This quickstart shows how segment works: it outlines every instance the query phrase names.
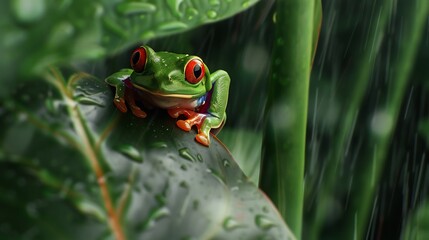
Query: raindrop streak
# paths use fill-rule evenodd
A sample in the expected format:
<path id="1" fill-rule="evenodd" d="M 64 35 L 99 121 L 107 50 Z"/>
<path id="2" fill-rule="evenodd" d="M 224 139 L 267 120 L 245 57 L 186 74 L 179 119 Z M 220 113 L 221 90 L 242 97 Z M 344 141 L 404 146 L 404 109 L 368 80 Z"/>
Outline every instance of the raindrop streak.
<path id="1" fill-rule="evenodd" d="M 141 163 L 143 162 L 143 159 L 139 151 L 134 147 L 130 145 L 122 145 L 118 147 L 117 146 L 117 151 L 131 159 L 131 160 L 136 162 Z"/>
<path id="2" fill-rule="evenodd" d="M 255 218 L 255 222 L 257 226 L 263 230 L 268 230 L 276 225 L 269 219 L 262 215 L 256 215 Z"/>
<path id="3" fill-rule="evenodd" d="M 157 220 L 158 221 L 161 219 L 170 215 L 170 213 L 169 209 L 165 206 L 161 206 L 152 210 L 149 215 L 147 219 L 143 221 L 143 223 L 141 227 L 142 230 L 145 230 L 150 228 L 154 226 Z"/>
<path id="4" fill-rule="evenodd" d="M 183 149 L 179 149 L 179 155 L 187 160 L 192 161 L 190 162 L 195 162 L 196 160 L 194 156 L 192 155 L 191 154 L 188 148 L 181 148 Z"/>
<path id="5" fill-rule="evenodd" d="M 156 6 L 152 4 L 148 3 L 138 2 L 123 2 L 119 4 L 118 4 L 116 8 L 116 9 L 120 14 L 125 15 L 139 14 L 146 13 L 151 13 L 156 11 Z"/>
<path id="6" fill-rule="evenodd" d="M 243 226 L 239 224 L 236 220 L 231 217 L 229 217 L 225 219 L 223 223 L 223 228 L 227 231 L 231 231 L 237 228 L 242 227 L 243 227 Z"/>

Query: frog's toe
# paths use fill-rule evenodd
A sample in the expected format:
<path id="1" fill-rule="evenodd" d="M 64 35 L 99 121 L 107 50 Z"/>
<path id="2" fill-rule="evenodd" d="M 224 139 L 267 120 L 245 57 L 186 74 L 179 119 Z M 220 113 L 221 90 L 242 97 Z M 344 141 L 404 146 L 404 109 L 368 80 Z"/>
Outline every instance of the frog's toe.
<path id="1" fill-rule="evenodd" d="M 176 125 L 180 128 L 185 131 L 190 131 L 192 126 L 191 125 L 188 121 L 184 120 L 178 120 L 176 123 Z"/>
<path id="2" fill-rule="evenodd" d="M 145 112 L 138 107 L 136 106 L 135 106 L 131 108 L 132 110 L 133 115 L 135 115 L 136 117 L 143 118 L 144 118 L 148 115 Z"/>
<path id="3" fill-rule="evenodd" d="M 207 135 L 200 133 L 198 134 L 197 134 L 195 138 L 197 142 L 198 142 L 203 145 L 208 147 L 210 143 L 210 141 Z"/>
<path id="4" fill-rule="evenodd" d="M 123 113 L 127 112 L 127 108 L 125 102 L 126 101 L 122 98 L 117 97 L 119 98 L 114 98 L 114 101 L 113 101 L 118 110 L 119 110 Z"/>

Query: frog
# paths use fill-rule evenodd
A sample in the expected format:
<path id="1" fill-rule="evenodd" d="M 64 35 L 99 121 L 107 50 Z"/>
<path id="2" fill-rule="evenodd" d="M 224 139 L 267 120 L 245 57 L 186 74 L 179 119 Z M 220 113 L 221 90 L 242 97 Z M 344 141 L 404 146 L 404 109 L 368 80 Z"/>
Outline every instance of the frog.
<path id="1" fill-rule="evenodd" d="M 136 48 L 132 53 L 130 59 L 131 68 L 124 68 L 112 74 L 105 79 L 106 83 L 115 88 L 114 104 L 120 112 L 125 113 L 130 109 L 133 115 L 139 118 L 145 118 L 147 114 L 146 109 L 157 108 L 165 109 L 172 118 L 177 119 L 176 124 L 181 130 L 189 132 L 195 125 L 197 132 L 194 139 L 203 146 L 210 147 L 210 134 L 217 134 L 226 122 L 226 110 L 229 92 L 230 78 L 227 72 L 223 70 L 218 70 L 211 73 L 206 65 L 200 57 L 187 54 L 180 54 L 164 51 L 157 52 L 148 46 L 144 45 Z"/>

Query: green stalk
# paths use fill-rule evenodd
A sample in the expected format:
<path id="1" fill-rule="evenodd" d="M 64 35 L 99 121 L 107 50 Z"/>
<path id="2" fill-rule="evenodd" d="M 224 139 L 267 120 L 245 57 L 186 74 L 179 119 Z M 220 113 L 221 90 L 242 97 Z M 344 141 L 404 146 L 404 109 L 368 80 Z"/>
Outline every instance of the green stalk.
<path id="1" fill-rule="evenodd" d="M 276 4 L 276 40 L 274 46 L 270 83 L 265 115 L 266 119 L 263 142 L 261 177 L 261 187 L 268 195 L 276 205 L 295 236 L 300 240 L 301 236 L 303 207 L 303 181 L 305 157 L 305 143 L 307 116 L 307 107 L 313 44 L 313 27 L 315 0 L 278 0 Z"/>
<path id="2" fill-rule="evenodd" d="M 403 19 L 403 30 L 401 42 L 397 56 L 394 60 L 390 69 L 388 78 L 390 86 L 384 97 L 384 102 L 371 121 L 379 121 L 383 123 L 374 128 L 374 124 L 368 135 L 367 143 L 361 151 L 363 156 L 359 157 L 361 160 L 358 165 L 349 199 L 350 199 L 349 205 L 345 214 L 346 218 L 344 222 L 345 226 L 342 228 L 343 236 L 339 239 L 364 239 L 369 215 L 374 199 L 374 194 L 378 186 L 386 158 L 390 140 L 393 134 L 401 107 L 403 98 L 407 87 L 410 74 L 424 30 L 425 22 L 429 14 L 429 1 L 425 0 L 415 0 L 407 5 L 406 13 Z"/>
<path id="3" fill-rule="evenodd" d="M 348 140 L 353 133 L 353 126 L 361 104 L 364 98 L 365 94 L 375 63 L 376 56 L 378 55 L 385 33 L 387 25 L 391 17 L 393 4 L 393 0 L 378 0 L 375 4 L 376 9 L 371 17 L 371 22 L 369 28 L 369 34 L 365 45 L 361 46 L 363 50 L 359 53 L 359 57 L 353 72 L 350 76 L 349 80 L 351 87 L 346 91 L 350 93 L 345 101 L 341 112 L 345 113 L 333 138 L 335 142 L 328 156 L 326 171 L 323 177 L 317 205 L 315 215 L 309 224 L 308 239 L 318 239 L 321 225 L 322 225 L 326 217 L 329 200 L 333 193 L 334 187 L 339 175 L 338 172 L 341 167 L 340 164 L 345 154 Z"/>

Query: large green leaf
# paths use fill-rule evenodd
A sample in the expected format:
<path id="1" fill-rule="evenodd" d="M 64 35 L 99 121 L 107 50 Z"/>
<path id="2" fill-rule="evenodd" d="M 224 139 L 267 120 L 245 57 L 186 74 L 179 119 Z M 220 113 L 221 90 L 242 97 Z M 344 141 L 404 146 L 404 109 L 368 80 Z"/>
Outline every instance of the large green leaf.
<path id="1" fill-rule="evenodd" d="M 47 77 L 48 82 L 24 84 L 14 98 L 6 102 L 0 110 L 0 123 L 4 130 L 0 135 L 0 239 L 13 239 L 131 239 L 294 239 L 273 205 L 242 172 L 224 145 L 215 138 L 207 149 L 194 141 L 195 132 L 184 132 L 175 126 L 175 120 L 170 118 L 163 110 L 151 110 L 147 119 L 139 119 L 130 114 L 123 114 L 116 110 L 112 103 L 113 91 L 102 81 L 83 74 L 72 75 L 66 82 L 58 71 L 53 70 Z"/>
<path id="2" fill-rule="evenodd" d="M 135 43 L 170 34 L 182 32 L 201 25 L 221 20 L 242 11 L 255 4 L 257 0 L 204 0 L 97 0 L 93 1 L 77 0 L 11 0 L 0 3 L 0 28 L 1 32 L 0 49 L 2 56 L 0 60 L 0 71 L 2 75 L 2 88 L 0 88 L 0 96 L 5 95 L 16 82 L 16 76 L 31 76 L 36 73 L 42 73 L 47 66 L 79 60 L 84 60 L 98 58 L 113 54 Z"/>

